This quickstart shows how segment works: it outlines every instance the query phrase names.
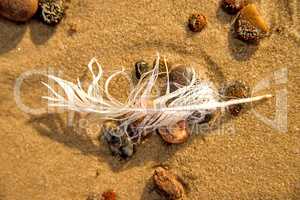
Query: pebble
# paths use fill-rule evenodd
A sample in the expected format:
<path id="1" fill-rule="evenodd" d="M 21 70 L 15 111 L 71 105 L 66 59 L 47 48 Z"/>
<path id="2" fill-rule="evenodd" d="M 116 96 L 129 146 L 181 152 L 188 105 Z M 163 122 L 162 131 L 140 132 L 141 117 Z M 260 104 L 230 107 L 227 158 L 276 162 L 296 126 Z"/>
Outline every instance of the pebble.
<path id="1" fill-rule="evenodd" d="M 120 129 L 119 124 L 115 121 L 109 120 L 105 122 L 104 123 L 102 129 L 103 136 L 109 147 L 113 155 L 117 155 L 123 157 L 121 158 L 126 158 L 131 157 L 134 153 L 134 145 L 130 138 L 125 134 L 124 130 Z"/>
<path id="2" fill-rule="evenodd" d="M 222 6 L 223 10 L 229 14 L 234 15 L 232 14 L 237 14 L 245 5 L 246 4 L 244 0 L 222 0 Z"/>
<path id="3" fill-rule="evenodd" d="M 101 196 L 99 193 L 93 193 L 89 194 L 89 195 L 86 200 L 116 200 L 116 193 L 114 191 L 110 190 L 103 192 Z"/>
<path id="4" fill-rule="evenodd" d="M 0 15 L 10 20 L 18 22 L 25 22 L 29 20 L 36 12 L 38 8 L 38 0 L 0 0 Z"/>
<path id="5" fill-rule="evenodd" d="M 176 90 L 181 87 L 189 85 L 193 77 L 193 71 L 191 67 L 189 67 L 182 65 L 178 65 L 180 66 L 173 67 L 170 72 L 169 74 L 169 78 L 171 85 L 171 92 Z"/>
<path id="6" fill-rule="evenodd" d="M 110 191 L 107 191 L 103 193 L 102 192 L 102 196 L 101 200 L 116 200 L 116 193 L 114 191 L 108 190 Z"/>
<path id="7" fill-rule="evenodd" d="M 178 179 L 177 176 L 162 167 L 158 167 L 154 172 L 153 178 L 155 184 L 158 188 L 160 190 L 168 197 L 168 199 L 174 200 L 178 199 L 183 198 L 184 194 L 184 188 L 182 184 Z"/>
<path id="8" fill-rule="evenodd" d="M 143 117 L 135 121 L 128 125 L 127 132 L 127 133 L 132 139 L 134 143 L 138 143 L 139 141 L 143 141 L 149 137 L 150 137 L 152 132 L 150 131 L 145 130 L 144 126 L 141 125 L 145 117 Z M 141 100 L 141 104 L 140 106 L 148 108 L 153 108 L 153 101 L 152 101 L 148 99 L 146 100 Z M 140 135 L 137 137 L 138 133 Z"/>
<path id="9" fill-rule="evenodd" d="M 250 91 L 249 87 L 246 86 L 246 84 L 240 81 L 234 81 L 234 82 L 227 85 L 221 89 L 220 94 L 224 96 L 224 100 L 229 100 L 233 99 L 246 98 L 250 96 Z M 226 108 L 226 112 L 227 111 L 233 116 L 238 116 L 241 111 L 243 107 L 243 104 L 235 104 L 237 105 L 232 105 Z"/>
<path id="10" fill-rule="evenodd" d="M 136 78 L 139 80 L 143 74 L 151 70 L 151 69 L 148 63 L 143 60 L 141 60 L 135 63 L 135 70 Z"/>
<path id="11" fill-rule="evenodd" d="M 188 25 L 189 29 L 193 32 L 198 32 L 202 31 L 207 24 L 207 20 L 205 16 L 201 14 L 192 14 L 189 19 L 188 21 Z"/>
<path id="12" fill-rule="evenodd" d="M 188 125 L 186 121 L 180 121 L 173 127 L 168 127 L 160 128 L 158 131 L 158 132 L 164 141 L 170 144 L 180 144 L 186 142 L 189 136 L 189 134 L 187 128 Z"/>
<path id="13" fill-rule="evenodd" d="M 235 30 L 238 36 L 238 38 L 244 41 L 249 42 L 255 42 L 259 41 L 260 37 L 260 33 L 259 29 L 258 29 L 249 22 L 249 21 L 241 19 L 238 19 L 235 25 Z"/>
<path id="14" fill-rule="evenodd" d="M 265 37 L 268 32 L 269 32 L 269 28 L 266 22 L 262 17 L 258 11 L 257 7 L 253 4 L 250 4 L 246 6 L 240 11 L 240 14 L 236 20 L 234 24 L 234 29 L 239 39 L 244 41 L 247 42 L 258 42 L 261 38 Z"/>
<path id="15" fill-rule="evenodd" d="M 62 19 L 63 18 L 65 13 L 64 2 L 63 0 L 40 0 L 38 6 L 39 4 L 38 14 L 42 22 L 49 25 L 55 25 L 59 23 Z"/>

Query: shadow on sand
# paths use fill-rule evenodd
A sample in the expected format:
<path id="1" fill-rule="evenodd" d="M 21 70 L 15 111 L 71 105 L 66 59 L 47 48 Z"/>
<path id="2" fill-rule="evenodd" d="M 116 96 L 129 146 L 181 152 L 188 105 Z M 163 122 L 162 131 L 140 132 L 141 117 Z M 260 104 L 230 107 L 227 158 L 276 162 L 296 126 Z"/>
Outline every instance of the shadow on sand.
<path id="1" fill-rule="evenodd" d="M 259 43 L 246 43 L 236 38 L 238 37 L 232 32 L 234 31 L 229 31 L 228 34 L 228 46 L 231 54 L 234 59 L 238 61 L 246 61 L 248 60 L 255 54 L 259 47 Z"/>
<path id="2" fill-rule="evenodd" d="M 19 43 L 22 39 L 25 34 L 27 29 L 30 29 L 30 34 L 32 42 L 36 45 L 40 45 L 43 44 L 48 41 L 55 32 L 55 27 L 49 26 L 37 21 L 38 20 L 33 19 L 26 23 L 20 23 L 12 22 L 3 18 L 0 17 L 0 55 L 4 53 L 6 53 L 16 48 Z"/>
<path id="3" fill-rule="evenodd" d="M 233 26 L 236 15 L 230 15 L 223 11 L 221 4 L 220 4 L 216 13 L 216 17 L 220 22 L 222 24 L 231 24 L 231 27 L 227 34 L 228 34 L 228 47 L 233 58 L 239 61 L 245 61 L 250 59 L 255 53 L 258 48 L 258 43 L 249 44 L 242 41 L 238 39 L 237 38 L 236 34 L 234 33 Z"/>
<path id="4" fill-rule="evenodd" d="M 54 113 L 50 114 L 45 114 L 38 116 L 32 116 L 28 123 L 36 129 L 41 136 L 46 137 L 63 144 L 72 149 L 78 150 L 80 154 L 94 156 L 103 162 L 108 163 L 114 173 L 118 173 L 135 167 L 142 166 L 149 162 L 157 163 L 157 165 L 153 166 L 153 171 L 156 166 L 163 165 L 167 165 L 169 160 L 174 156 L 177 151 L 192 144 L 195 139 L 205 141 L 207 136 L 213 133 L 221 127 L 230 122 L 234 118 L 223 112 L 208 129 L 200 129 L 194 129 L 191 133 L 189 140 L 185 143 L 180 145 L 174 145 L 166 144 L 157 134 L 153 134 L 152 137 L 147 138 L 144 142 L 137 146 L 137 151 L 131 158 L 126 160 L 113 156 L 112 155 L 105 141 L 99 139 L 101 135 L 101 131 L 96 135 L 92 136 L 84 129 L 80 129 L 78 125 L 80 120 L 80 115 L 75 113 L 72 127 L 68 126 L 67 116 L 63 114 Z M 155 189 L 151 177 L 147 177 L 147 183 L 144 189 L 141 199 L 162 199 L 161 195 Z M 241 114 L 243 114 L 250 110 L 250 105 L 245 107 Z M 226 130 L 216 134 L 233 134 L 226 132 Z M 255 107 L 262 102 L 257 103 L 251 105 Z"/>
<path id="5" fill-rule="evenodd" d="M 218 126 L 214 126 L 213 128 L 209 129 L 207 133 L 202 132 L 199 134 L 192 132 L 189 142 L 179 145 L 171 145 L 163 142 L 158 135 L 154 133 L 153 135 L 137 146 L 137 150 L 133 157 L 127 160 L 112 156 L 106 143 L 101 139 L 99 140 L 101 133 L 100 131 L 97 136 L 91 137 L 91 134 L 87 133 L 85 129 L 81 129 L 76 125 L 80 119 L 76 113 L 73 122 L 74 126 L 68 126 L 66 117 L 61 114 L 55 113 L 45 114 L 37 116 L 32 116 L 28 123 L 36 129 L 41 136 L 47 137 L 55 141 L 63 144 L 70 148 L 79 150 L 82 154 L 96 156 L 107 161 L 110 165 L 112 170 L 116 172 L 125 170 L 128 168 L 144 165 L 145 162 L 152 161 L 161 164 L 165 163 L 176 151 L 190 144 L 195 139 L 204 139 L 206 135 L 218 128 Z M 226 120 L 222 120 L 222 123 L 226 123 L 232 119 L 226 116 Z M 153 148 L 154 145 L 157 148 Z"/>

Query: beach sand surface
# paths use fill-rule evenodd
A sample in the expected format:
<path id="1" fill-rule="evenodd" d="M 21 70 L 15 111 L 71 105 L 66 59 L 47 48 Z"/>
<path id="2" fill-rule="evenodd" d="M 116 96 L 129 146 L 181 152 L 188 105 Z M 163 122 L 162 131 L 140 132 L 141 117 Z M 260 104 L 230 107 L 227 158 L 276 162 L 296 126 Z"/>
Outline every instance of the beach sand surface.
<path id="1" fill-rule="evenodd" d="M 163 198 L 153 188 L 152 175 L 156 165 L 166 165 L 187 183 L 186 198 L 191 200 L 260 199 L 300 200 L 300 194 L 300 77 L 300 5 L 298 0 L 261 0 L 255 2 L 270 27 L 270 36 L 261 41 L 258 46 L 247 45 L 231 36 L 231 23 L 234 18 L 221 10 L 218 1 L 193 0 L 180 1 L 168 0 L 149 1 L 73 0 L 68 2 L 67 16 L 57 27 L 49 27 L 33 19 L 25 24 L 17 24 L 1 18 L 0 23 L 0 172 L 0 200 L 58 200 L 85 200 L 90 193 L 101 193 L 112 188 L 120 200 L 154 200 Z M 104 143 L 98 142 L 95 125 L 102 123 L 97 121 L 90 124 L 88 131 L 79 129 L 77 121 L 85 116 L 65 112 L 55 113 L 51 112 L 35 115 L 24 111 L 16 101 L 14 93 L 16 81 L 23 77 L 19 98 L 24 106 L 32 108 L 46 108 L 46 102 L 41 100 L 41 96 L 47 95 L 47 91 L 40 81 L 47 81 L 46 77 L 36 74 L 44 72 L 53 73 L 71 81 L 76 81 L 77 77 L 89 80 L 87 65 L 92 57 L 96 57 L 107 73 L 122 67 L 131 72 L 135 62 L 142 58 L 152 64 L 157 52 L 173 63 L 189 64 L 206 73 L 211 81 L 218 87 L 226 82 L 241 80 L 247 83 L 253 90 L 254 95 L 266 94 L 270 93 L 274 95 L 272 99 L 251 105 L 238 117 L 228 119 L 219 125 L 217 129 L 207 130 L 205 135 L 195 134 L 183 145 L 166 145 L 159 136 L 154 135 L 139 146 L 135 155 L 127 161 L 113 157 Z M 202 13 L 208 18 L 208 26 L 200 33 L 191 33 L 187 28 L 187 19 L 193 13 Z M 118 98 L 124 98 L 128 90 L 121 78 L 112 85 L 111 90 Z"/>

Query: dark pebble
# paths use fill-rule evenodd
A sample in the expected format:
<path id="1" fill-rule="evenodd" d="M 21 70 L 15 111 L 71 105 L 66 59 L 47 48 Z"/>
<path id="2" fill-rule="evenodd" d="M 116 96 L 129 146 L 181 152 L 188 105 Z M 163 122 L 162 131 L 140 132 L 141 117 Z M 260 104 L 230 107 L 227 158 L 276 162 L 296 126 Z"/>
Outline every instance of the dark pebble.
<path id="1" fill-rule="evenodd" d="M 246 84 L 240 81 L 236 81 L 234 82 L 229 84 L 222 88 L 220 94 L 224 96 L 223 99 L 227 101 L 233 99 L 248 98 L 250 95 L 250 91 L 249 87 L 246 86 Z M 232 105 L 226 108 L 227 111 L 233 116 L 238 116 L 242 110 L 244 106 L 243 104 L 235 104 L 237 105 Z"/>
<path id="2" fill-rule="evenodd" d="M 42 22 L 49 25 L 55 25 L 59 23 L 61 21 L 65 14 L 64 1 L 62 0 L 40 0 L 39 3 L 38 15 Z"/>
<path id="3" fill-rule="evenodd" d="M 135 63 L 135 70 L 136 78 L 139 79 L 140 79 L 143 74 L 151 70 L 149 64 L 143 60 L 141 60 Z"/>
<path id="4" fill-rule="evenodd" d="M 192 14 L 189 19 L 188 21 L 188 25 L 189 29 L 193 32 L 198 32 L 202 31 L 207 24 L 207 20 L 205 16 L 201 14 Z"/>
<path id="5" fill-rule="evenodd" d="M 229 14 L 233 15 L 238 13 L 245 5 L 245 1 L 243 0 L 222 0 L 222 6 L 223 10 Z"/>

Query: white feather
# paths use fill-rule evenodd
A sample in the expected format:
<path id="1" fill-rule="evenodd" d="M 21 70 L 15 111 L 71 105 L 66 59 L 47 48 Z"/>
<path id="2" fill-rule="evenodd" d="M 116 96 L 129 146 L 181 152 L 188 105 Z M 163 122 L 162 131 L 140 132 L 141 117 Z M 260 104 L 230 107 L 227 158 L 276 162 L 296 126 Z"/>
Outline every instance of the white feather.
<path id="1" fill-rule="evenodd" d="M 87 66 L 92 74 L 93 79 L 88 88 L 87 92 L 82 88 L 79 79 L 77 85 L 70 82 L 51 75 L 47 76 L 59 84 L 66 94 L 66 98 L 58 94 L 55 90 L 45 83 L 44 83 L 53 94 L 53 97 L 43 97 L 49 101 L 49 106 L 64 107 L 69 110 L 92 113 L 97 113 L 100 118 L 120 120 L 122 122 L 120 126 L 127 130 L 127 126 L 138 120 L 141 121 L 138 127 L 144 127 L 138 130 L 137 136 L 140 136 L 144 130 L 148 130 L 152 131 L 161 127 L 172 126 L 180 121 L 185 120 L 196 111 L 200 112 L 203 119 L 206 114 L 214 112 L 217 108 L 221 108 L 236 104 L 252 102 L 271 97 L 271 95 L 267 95 L 248 98 L 231 100 L 223 102 L 219 100 L 219 94 L 215 91 L 210 83 L 197 81 L 196 71 L 193 71 L 193 76 L 189 85 L 180 88 L 173 92 L 169 91 L 170 86 L 167 67 L 167 88 L 165 94 L 154 98 L 151 96 L 151 92 L 156 84 L 159 73 L 159 55 L 157 55 L 156 63 L 154 69 L 147 73 L 142 75 L 140 80 L 130 93 L 127 101 L 123 103 L 117 100 L 110 94 L 109 89 L 110 83 L 114 77 L 126 74 L 123 69 L 109 76 L 104 85 L 104 95 L 99 92 L 103 91 L 99 84 L 103 74 L 103 70 L 96 58 L 93 58 Z M 94 75 L 93 68 L 94 63 L 98 68 L 98 74 Z M 149 101 L 151 105 L 149 108 Z"/>

